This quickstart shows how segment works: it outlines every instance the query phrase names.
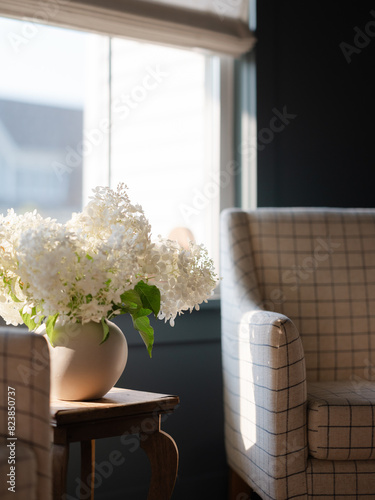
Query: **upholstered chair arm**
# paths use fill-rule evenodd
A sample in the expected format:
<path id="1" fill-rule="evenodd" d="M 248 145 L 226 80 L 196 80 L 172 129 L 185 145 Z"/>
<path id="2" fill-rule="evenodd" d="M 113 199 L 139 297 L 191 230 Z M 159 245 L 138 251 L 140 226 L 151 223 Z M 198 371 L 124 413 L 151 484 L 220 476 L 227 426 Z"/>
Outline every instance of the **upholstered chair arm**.
<path id="1" fill-rule="evenodd" d="M 9 440 L 5 437 L 0 436 L 0 475 L 2 479 L 0 482 L 0 496 L 1 500 L 37 500 L 37 470 L 36 456 L 30 447 L 21 442 L 16 444 L 16 457 L 13 462 L 12 453 L 10 456 L 10 448 L 8 448 Z"/>
<path id="2" fill-rule="evenodd" d="M 52 495 L 51 462 L 51 436 L 49 401 L 50 379 L 50 365 L 48 347 L 45 339 L 41 336 L 9 327 L 1 327 L 0 334 L 0 434 L 8 443 L 14 443 L 15 452 L 16 494 L 14 498 L 25 499 L 50 500 Z M 33 472 L 30 476 L 23 474 L 24 467 L 28 467 Z M 34 468 L 26 464 L 34 460 Z M 13 441 L 7 437 L 18 438 Z M 15 416 L 15 420 L 7 418 Z M 7 452 L 9 458 L 10 447 Z M 4 456 L 2 462 L 4 467 Z"/>
<path id="3" fill-rule="evenodd" d="M 241 314 L 236 325 L 233 321 L 223 323 L 222 343 L 224 378 L 226 445 L 228 461 L 234 470 L 241 473 L 243 477 L 263 498 L 278 499 L 307 498 L 305 474 L 307 459 L 306 414 L 306 374 L 303 348 L 298 331 L 290 319 L 280 314 L 259 310 L 253 310 Z"/>

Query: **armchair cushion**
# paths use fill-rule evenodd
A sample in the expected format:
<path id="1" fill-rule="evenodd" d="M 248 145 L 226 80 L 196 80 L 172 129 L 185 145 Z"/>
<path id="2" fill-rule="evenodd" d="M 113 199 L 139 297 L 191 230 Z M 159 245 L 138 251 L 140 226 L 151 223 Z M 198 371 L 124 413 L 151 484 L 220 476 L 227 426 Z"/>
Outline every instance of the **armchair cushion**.
<path id="1" fill-rule="evenodd" d="M 325 500 L 341 499 L 344 500 L 373 500 L 375 488 L 375 466 L 373 460 L 348 461 L 342 460 L 334 461 L 309 458 L 306 471 L 308 490 L 308 500 L 314 499 Z"/>
<path id="2" fill-rule="evenodd" d="M 353 381 L 345 382 L 324 382 L 308 383 L 308 434 L 309 454 L 314 458 L 326 460 L 366 460 L 375 458 L 375 429 L 374 425 L 375 413 L 375 384 L 369 382 L 357 383 Z"/>

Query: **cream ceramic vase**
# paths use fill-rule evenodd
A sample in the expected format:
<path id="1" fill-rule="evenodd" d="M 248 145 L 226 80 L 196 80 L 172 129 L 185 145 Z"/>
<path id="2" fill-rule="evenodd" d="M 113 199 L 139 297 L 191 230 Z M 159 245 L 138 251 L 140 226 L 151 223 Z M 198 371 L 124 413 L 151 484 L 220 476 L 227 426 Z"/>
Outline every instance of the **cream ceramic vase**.
<path id="1" fill-rule="evenodd" d="M 52 346 L 47 338 L 49 348 L 51 364 L 51 396 L 58 399 L 80 401 L 101 398 L 113 387 L 121 375 L 127 362 L 128 348 L 125 336 L 118 326 L 108 320 L 109 335 L 106 341 L 101 344 L 103 336 L 103 328 L 101 323 L 90 322 L 83 325 L 77 324 L 67 324 L 63 326 L 56 323 L 55 327 L 54 346 Z"/>

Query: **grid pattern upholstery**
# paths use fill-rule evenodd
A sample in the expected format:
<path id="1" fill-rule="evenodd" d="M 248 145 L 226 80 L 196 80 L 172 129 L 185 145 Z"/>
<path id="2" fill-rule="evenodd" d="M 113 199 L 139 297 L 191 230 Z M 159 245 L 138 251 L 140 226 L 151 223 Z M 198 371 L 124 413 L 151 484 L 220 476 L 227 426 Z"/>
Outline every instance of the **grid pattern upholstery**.
<path id="1" fill-rule="evenodd" d="M 303 340 L 308 380 L 344 380 L 355 374 L 361 377 L 367 365 L 375 363 L 375 337 L 370 333 L 375 331 L 375 210 L 332 210 L 282 209 L 276 210 L 262 209 L 247 215 L 248 227 L 252 245 L 252 256 L 263 308 L 284 314 L 293 320 Z"/>
<path id="2" fill-rule="evenodd" d="M 15 388 L 15 420 L 16 453 L 16 497 L 19 486 L 19 494 L 29 489 L 27 498 L 33 499 L 33 493 L 32 489 L 34 481 L 32 473 L 22 479 L 18 475 L 22 473 L 23 462 L 29 462 L 34 456 L 36 481 L 35 500 L 50 500 L 52 493 L 51 448 L 52 439 L 50 423 L 49 397 L 50 387 L 50 369 L 48 347 L 45 339 L 41 336 L 14 328 L 5 327 L 0 329 L 0 437 L 5 438 L 9 437 L 8 430 L 8 386 Z M 24 483 L 29 476 L 29 484 Z M 3 476 L 4 469 L 0 469 Z"/>
<path id="3" fill-rule="evenodd" d="M 308 394 L 308 436 L 309 454 L 315 458 L 326 460 L 366 460 L 375 458 L 375 384 L 369 382 L 357 383 L 341 381 L 342 382 L 327 382 L 309 383 Z"/>
<path id="4" fill-rule="evenodd" d="M 312 499 L 327 500 L 374 500 L 375 496 L 375 468 L 373 460 L 345 461 L 328 461 L 316 459 L 309 459 L 306 470 L 308 490 L 308 500 Z"/>
<path id="5" fill-rule="evenodd" d="M 225 425 L 225 436 L 228 460 L 233 470 L 238 470 L 245 480 L 255 482 L 258 486 L 262 498 L 305 498 L 301 494 L 306 492 L 305 463 L 307 456 L 307 447 L 305 427 L 306 417 L 306 392 L 305 369 L 302 346 L 297 332 L 292 322 L 284 316 L 260 311 L 256 311 L 244 317 L 241 327 L 239 337 L 226 336 L 223 340 L 223 349 L 231 359 L 224 366 L 224 378 L 225 384 L 224 401 L 226 414 Z M 251 474 L 247 473 L 249 461 L 251 465 Z M 290 371 L 291 363 L 295 369 Z"/>
<path id="6" fill-rule="evenodd" d="M 17 451 L 16 464 L 16 494 L 9 490 L 10 484 L 8 484 L 9 477 L 5 475 L 9 473 L 8 454 L 7 445 L 9 441 L 5 438 L 0 438 L 0 469 L 1 473 L 0 490 L 0 496 L 1 500 L 14 500 L 15 498 L 18 500 L 37 500 L 36 493 L 37 484 L 36 463 L 36 459 L 32 450 L 27 446 L 21 443 L 17 443 L 16 453 Z"/>
<path id="7" fill-rule="evenodd" d="M 368 378 L 374 361 L 375 303 L 375 210 L 337 209 L 260 209 L 250 212 L 232 209 L 223 212 L 221 219 L 221 286 L 222 344 L 226 451 L 229 465 L 264 499 L 284 500 L 294 498 L 336 498 L 328 491 L 335 491 L 335 471 L 340 469 L 333 460 L 317 460 L 307 454 L 307 393 L 310 383 L 322 381 L 331 382 L 349 380 L 353 383 Z M 360 469 L 355 460 L 346 460 L 345 465 L 351 471 L 362 471 L 355 481 L 348 484 L 343 498 L 358 498 L 368 494 L 375 498 L 375 460 L 362 460 Z"/>

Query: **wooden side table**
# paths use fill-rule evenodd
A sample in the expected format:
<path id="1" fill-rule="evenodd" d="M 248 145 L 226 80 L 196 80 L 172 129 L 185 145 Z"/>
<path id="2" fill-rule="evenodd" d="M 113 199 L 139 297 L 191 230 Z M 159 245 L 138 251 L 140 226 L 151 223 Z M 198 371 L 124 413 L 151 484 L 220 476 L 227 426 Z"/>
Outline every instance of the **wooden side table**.
<path id="1" fill-rule="evenodd" d="M 126 445 L 129 435 L 140 434 L 140 445 L 146 453 L 151 463 L 151 481 L 147 500 L 169 500 L 173 491 L 178 469 L 178 450 L 173 438 L 161 430 L 162 416 L 173 411 L 179 403 L 179 398 L 175 396 L 143 392 L 117 388 L 113 388 L 103 399 L 82 402 L 51 400 L 51 423 L 53 430 L 53 500 L 61 500 L 66 492 L 66 481 L 69 450 L 69 442 L 81 442 L 81 498 L 94 500 L 95 468 L 95 439 L 117 436 L 121 436 L 121 443 Z M 122 454 L 118 450 L 117 459 Z M 134 437 L 132 441 L 134 448 Z"/>

